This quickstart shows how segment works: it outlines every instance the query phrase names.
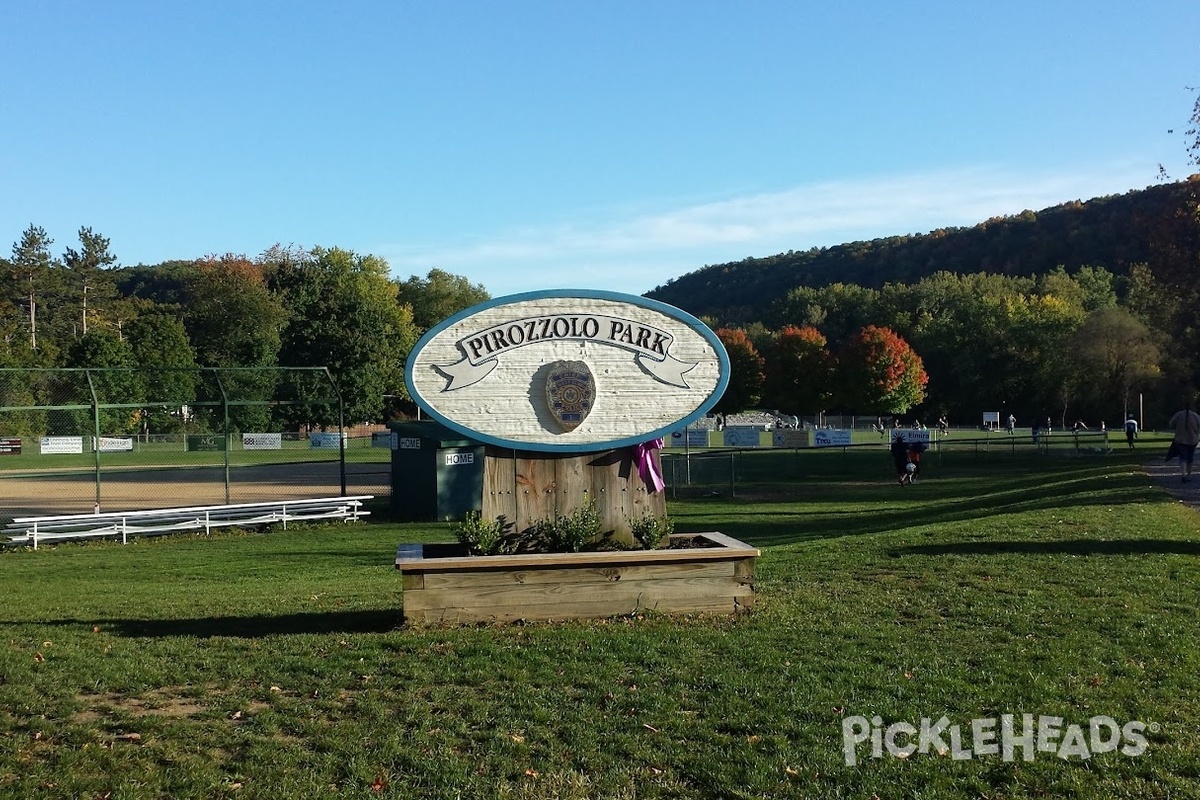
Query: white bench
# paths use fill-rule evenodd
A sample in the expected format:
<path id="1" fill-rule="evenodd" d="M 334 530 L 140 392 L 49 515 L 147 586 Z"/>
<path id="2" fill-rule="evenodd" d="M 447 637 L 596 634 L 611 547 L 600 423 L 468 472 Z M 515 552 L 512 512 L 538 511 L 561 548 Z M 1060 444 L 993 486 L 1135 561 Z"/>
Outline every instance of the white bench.
<path id="1" fill-rule="evenodd" d="M 8 539 L 0 543 L 10 545 L 31 545 L 36 550 L 39 542 L 75 540 L 96 537 L 119 537 L 124 544 L 130 536 L 153 535 L 187 531 L 210 532 L 214 527 L 253 526 L 280 523 L 286 529 L 288 522 L 339 519 L 343 521 L 355 521 L 371 513 L 362 509 L 364 501 L 374 498 L 370 495 L 339 497 L 132 511 L 14 518 L 1 532 Z"/>

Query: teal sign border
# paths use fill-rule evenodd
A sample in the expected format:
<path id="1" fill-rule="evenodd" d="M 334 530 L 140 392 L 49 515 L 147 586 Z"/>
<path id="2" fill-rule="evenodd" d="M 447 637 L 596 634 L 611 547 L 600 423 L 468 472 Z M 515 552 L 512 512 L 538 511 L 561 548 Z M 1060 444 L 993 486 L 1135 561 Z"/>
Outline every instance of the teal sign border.
<path id="1" fill-rule="evenodd" d="M 559 289 L 528 292 L 496 298 L 458 312 L 427 331 L 412 349 L 405 372 L 405 382 L 410 396 L 425 413 L 445 426 L 479 442 L 511 449 L 536 452 L 579 453 L 594 452 L 639 444 L 658 438 L 671 436 L 671 432 L 704 417 L 721 398 L 729 382 L 730 362 L 724 346 L 712 329 L 693 316 L 673 306 L 640 296 L 597 290 Z M 434 410 L 415 388 L 410 373 L 416 356 L 432 339 L 457 322 L 492 308 L 527 301 L 547 298 L 597 299 L 629 304 L 652 310 L 682 322 L 709 342 L 719 359 L 719 376 L 717 386 L 693 413 L 647 433 L 628 437 L 577 444 L 559 444 L 513 440 L 479 432 Z"/>

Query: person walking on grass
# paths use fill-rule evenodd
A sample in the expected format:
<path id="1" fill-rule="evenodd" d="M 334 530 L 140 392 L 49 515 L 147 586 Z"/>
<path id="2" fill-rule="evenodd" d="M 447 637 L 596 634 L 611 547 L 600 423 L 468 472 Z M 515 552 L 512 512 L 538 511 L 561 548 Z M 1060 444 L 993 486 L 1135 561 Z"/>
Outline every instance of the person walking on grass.
<path id="1" fill-rule="evenodd" d="M 1134 449 L 1134 441 L 1137 437 L 1138 431 L 1138 423 L 1131 413 L 1124 423 L 1125 434 L 1128 444 L 1129 449 Z"/>
<path id="2" fill-rule="evenodd" d="M 900 486 L 912 483 L 912 475 L 915 470 L 909 459 L 908 446 L 902 433 L 895 433 L 890 447 L 890 451 L 896 470 Z"/>
<path id="3" fill-rule="evenodd" d="M 1191 481 L 1191 476 L 1195 450 L 1200 439 L 1200 415 L 1191 409 L 1191 402 L 1185 402 L 1183 409 L 1173 415 L 1168 422 L 1168 427 L 1173 431 L 1172 452 L 1179 458 L 1182 482 L 1186 483 Z"/>

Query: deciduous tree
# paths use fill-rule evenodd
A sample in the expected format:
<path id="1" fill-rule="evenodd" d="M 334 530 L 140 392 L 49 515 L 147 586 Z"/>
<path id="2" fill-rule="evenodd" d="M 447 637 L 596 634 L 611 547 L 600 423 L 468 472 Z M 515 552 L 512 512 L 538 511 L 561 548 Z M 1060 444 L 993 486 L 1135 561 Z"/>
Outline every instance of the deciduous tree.
<path id="1" fill-rule="evenodd" d="M 481 284 L 471 284 L 467 278 L 449 273 L 436 268 L 430 270 L 425 279 L 414 275 L 398 284 L 397 302 L 411 307 L 413 323 L 421 330 L 425 331 L 459 311 L 490 299 L 490 295 Z"/>
<path id="2" fill-rule="evenodd" d="M 196 369 L 195 355 L 182 322 L 174 316 L 164 313 L 148 313 L 137 316 L 125 326 L 124 335 L 129 343 L 136 364 L 143 370 L 143 383 L 146 402 L 143 418 L 146 429 L 152 433 L 174 432 L 182 429 L 185 421 L 181 409 L 195 401 L 199 379 Z"/>
<path id="3" fill-rule="evenodd" d="M 803 327 L 787 326 L 777 333 L 765 355 L 765 384 L 763 399 L 768 407 L 781 409 L 796 413 L 817 413 L 826 409 L 833 392 L 833 363 L 825 338 L 816 328 L 809 326 Z"/>
<path id="4" fill-rule="evenodd" d="M 73 341 L 66 351 L 66 366 L 77 368 L 93 368 L 88 386 L 94 392 L 98 404 L 127 406 L 123 408 L 102 408 L 99 412 L 100 434 L 129 434 L 137 430 L 140 413 L 135 405 L 144 402 L 144 389 L 141 373 L 133 369 L 135 363 L 133 353 L 127 341 L 122 340 L 114 330 L 94 329 L 87 334 Z M 93 432 L 94 424 L 85 414 L 73 416 L 79 428 L 69 433 L 84 435 Z"/>
<path id="5" fill-rule="evenodd" d="M 1070 351 L 1080 366 L 1081 394 L 1092 399 L 1094 412 L 1102 417 L 1113 418 L 1128 411 L 1134 390 L 1148 387 L 1160 374 L 1160 351 L 1150 330 L 1125 309 L 1104 307 L 1090 314 L 1072 337 Z"/>
<path id="6" fill-rule="evenodd" d="M 219 257 L 209 256 L 196 261 L 195 270 L 186 280 L 184 324 L 201 366 L 271 368 L 276 366 L 280 345 L 280 334 L 286 315 L 279 300 L 266 286 L 262 267 L 241 255 L 227 254 Z M 232 400 L 272 400 L 278 371 L 269 369 L 223 373 L 225 394 Z M 237 406 L 230 410 L 230 425 L 240 431 L 266 430 L 271 418 L 267 406 Z M 202 382 L 201 395 L 204 402 L 221 403 L 223 392 L 207 380 Z M 215 429 L 223 428 L 223 421 L 212 416 L 214 406 L 205 408 L 206 424 Z"/>
<path id="7" fill-rule="evenodd" d="M 288 312 L 288 322 L 283 332 L 280 356 L 281 366 L 327 366 L 336 379 L 343 399 L 346 421 L 382 421 L 385 397 L 403 393 L 403 362 L 418 335 L 407 307 L 397 303 L 398 286 L 388 279 L 388 262 L 373 255 L 361 255 L 342 249 L 317 247 L 307 260 L 293 259 L 277 267 L 271 279 Z M 325 425 L 338 423 L 334 408 L 309 407 L 309 417 L 302 422 Z"/>
<path id="8" fill-rule="evenodd" d="M 842 390 L 842 403 L 847 409 L 876 414 L 901 414 L 923 401 L 928 378 L 921 359 L 908 343 L 888 328 L 868 325 L 853 336 L 843 348 L 839 362 Z"/>
<path id="9" fill-rule="evenodd" d="M 725 392 L 713 409 L 719 413 L 736 413 L 757 406 L 760 402 L 765 381 L 764 368 L 764 360 L 744 331 L 737 329 L 721 328 L 716 331 L 716 335 L 725 346 L 730 362 L 730 379 Z"/>

